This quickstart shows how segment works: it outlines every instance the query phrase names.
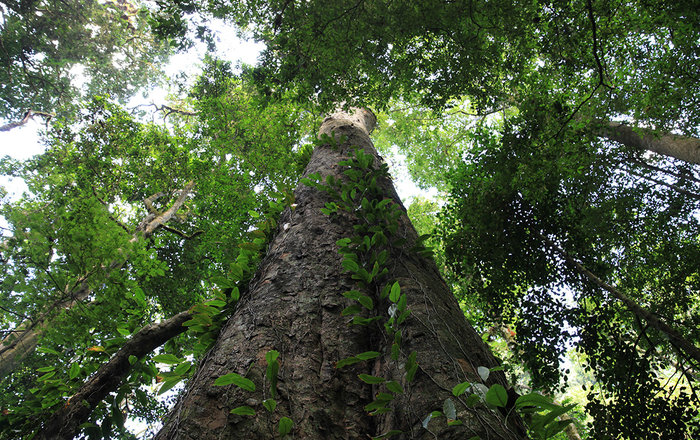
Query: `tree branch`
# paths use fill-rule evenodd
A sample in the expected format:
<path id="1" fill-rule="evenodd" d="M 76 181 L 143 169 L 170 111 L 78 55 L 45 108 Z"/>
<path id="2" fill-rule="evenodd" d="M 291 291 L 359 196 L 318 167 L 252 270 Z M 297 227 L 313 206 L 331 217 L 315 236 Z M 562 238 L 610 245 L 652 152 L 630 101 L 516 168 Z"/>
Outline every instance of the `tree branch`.
<path id="1" fill-rule="evenodd" d="M 29 109 L 25 114 L 21 120 L 12 122 L 4 125 L 0 126 L 0 132 L 10 131 L 11 130 L 22 126 L 26 124 L 36 116 L 40 116 L 45 118 L 45 122 L 48 126 L 49 121 L 55 116 L 50 113 L 38 111 L 34 111 Z"/>
<path id="2" fill-rule="evenodd" d="M 52 312 L 57 309 L 70 309 L 85 300 L 92 292 L 87 281 L 91 273 L 78 277 L 73 285 L 64 287 L 62 298 L 56 301 L 44 312 L 34 319 L 25 320 L 15 330 L 16 334 L 12 334 L 2 340 L 0 344 L 0 379 L 12 371 L 25 356 L 34 350 L 38 342 L 41 331 L 49 325 L 49 318 Z M 171 207 L 162 213 L 158 213 L 152 206 L 152 202 L 164 194 L 159 193 L 149 197 L 144 202 L 151 213 L 143 220 L 130 240 L 131 243 L 136 242 L 142 236 L 147 239 L 157 228 L 165 225 L 177 212 L 182 206 L 195 185 L 194 181 L 190 181 L 180 193 L 178 197 Z M 127 257 L 121 260 L 114 260 L 108 265 L 102 267 L 108 276 L 111 271 L 119 269 L 125 262 Z"/>
<path id="3" fill-rule="evenodd" d="M 553 250 L 559 254 L 566 262 L 575 267 L 578 272 L 583 275 L 596 285 L 602 288 L 610 293 L 621 302 L 634 314 L 643 319 L 652 327 L 668 336 L 669 340 L 697 362 L 700 362 L 700 349 L 694 345 L 674 329 L 662 321 L 656 316 L 639 305 L 625 294 L 596 276 L 579 262 L 568 254 L 567 252 L 542 234 L 538 234 L 541 239 Z"/>
<path id="4" fill-rule="evenodd" d="M 136 332 L 132 337 L 106 364 L 102 365 L 94 375 L 82 385 L 78 391 L 58 410 L 54 413 L 33 438 L 39 440 L 73 439 L 79 433 L 80 425 L 86 421 L 95 407 L 100 402 L 111 392 L 115 391 L 131 370 L 132 365 L 129 361 L 129 356 L 136 356 L 139 360 L 167 341 L 188 329 L 181 324 L 192 318 L 191 312 L 187 311 L 178 314 L 165 321 L 155 324 L 151 324 Z"/>

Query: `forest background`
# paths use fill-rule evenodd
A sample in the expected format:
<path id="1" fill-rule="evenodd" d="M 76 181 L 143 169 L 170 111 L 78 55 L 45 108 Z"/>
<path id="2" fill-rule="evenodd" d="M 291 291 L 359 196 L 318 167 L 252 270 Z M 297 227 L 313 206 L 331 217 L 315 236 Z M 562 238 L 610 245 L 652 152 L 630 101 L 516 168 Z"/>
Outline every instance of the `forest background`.
<path id="1" fill-rule="evenodd" d="M 431 252 L 467 319 L 499 358 L 513 392 L 528 396 L 534 389 L 550 399 L 532 414 L 519 413 L 535 438 L 693 438 L 700 433 L 698 370 L 700 363 L 700 234 L 699 13 L 693 2 L 495 1 L 415 2 L 265 1 L 217 2 L 159 1 L 152 3 L 38 0 L 2 3 L 1 131 L 17 132 L 30 121 L 45 124 L 44 151 L 26 160 L 2 158 L 2 174 L 25 182 L 29 191 L 17 199 L 3 191 L 0 298 L 0 372 L 2 379 L 0 438 L 50 438 L 57 423 L 84 437 L 151 438 L 215 342 L 277 233 L 286 229 L 277 216 L 295 202 L 293 192 L 315 148 L 318 125 L 340 104 L 371 108 L 379 119 L 372 139 L 387 163 L 404 162 L 413 181 L 432 196 L 413 199 L 407 212 L 422 239 L 422 253 Z M 216 31 L 253 39 L 265 44 L 257 64 L 236 66 L 216 55 Z M 117 378 L 77 415 L 64 413 L 72 399 L 103 374 L 101 368 L 120 358 Z M 208 48 L 194 75 L 165 78 L 168 58 L 191 51 L 195 44 Z M 301 435 L 299 420 L 277 414 L 268 402 L 277 430 L 269 436 Z M 420 419 L 426 434 L 442 415 L 451 421 L 453 395 Z M 515 408 L 491 386 L 478 401 L 489 411 Z M 137 107 L 133 97 L 166 85 L 169 93 Z M 473 380 L 466 395 L 480 395 Z"/>

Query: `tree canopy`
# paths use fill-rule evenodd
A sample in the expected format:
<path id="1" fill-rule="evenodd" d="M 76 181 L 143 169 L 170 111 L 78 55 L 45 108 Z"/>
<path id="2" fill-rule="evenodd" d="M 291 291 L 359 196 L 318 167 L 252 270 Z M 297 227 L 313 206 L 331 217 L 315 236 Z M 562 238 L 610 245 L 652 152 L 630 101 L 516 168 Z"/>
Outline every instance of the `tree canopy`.
<path id="1" fill-rule="evenodd" d="M 323 113 L 338 105 L 367 105 L 378 110 L 377 146 L 385 156 L 401 155 L 418 186 L 438 189 L 440 201 L 416 200 L 409 210 L 420 233 L 430 233 L 438 262 L 467 315 L 499 352 L 519 385 L 556 393 L 576 381 L 569 365 L 574 357 L 585 371 L 587 425 L 577 424 L 588 438 L 692 438 L 700 433 L 698 377 L 700 366 L 700 220 L 700 116 L 698 109 L 700 58 L 700 13 L 693 1 L 510 1 L 500 0 L 414 1 L 258 0 L 193 2 L 186 0 L 158 0 L 150 9 L 127 2 L 62 1 L 5 2 L 2 6 L 0 118 L 18 120 L 30 110 L 55 115 L 46 138 L 46 152 L 27 161 L 1 160 L 1 173 L 25 180 L 30 191 L 18 200 L 3 199 L 0 292 L 0 371 L 6 392 L 0 398 L 0 438 L 22 438 L 53 415 L 106 362 L 154 322 L 179 318 L 165 347 L 128 358 L 124 380 L 100 402 L 81 431 L 87 436 L 130 435 L 124 417 L 153 423 L 165 414 L 167 404 L 155 397 L 153 382 L 162 394 L 190 377 L 244 288 L 309 157 L 312 131 Z M 167 104 L 167 118 L 162 126 L 146 122 L 121 104 L 160 72 L 171 47 L 188 48 L 188 16 L 223 18 L 232 30 L 266 43 L 258 64 L 234 70 L 228 62 L 207 55 L 194 84 Z M 84 67 L 85 86 L 71 81 L 75 66 Z"/>

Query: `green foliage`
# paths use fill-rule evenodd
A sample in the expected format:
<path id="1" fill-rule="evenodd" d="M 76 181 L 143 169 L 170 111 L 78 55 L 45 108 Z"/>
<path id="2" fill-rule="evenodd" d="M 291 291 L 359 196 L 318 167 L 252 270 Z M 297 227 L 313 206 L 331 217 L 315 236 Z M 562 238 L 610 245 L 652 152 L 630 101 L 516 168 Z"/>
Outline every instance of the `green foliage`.
<path id="1" fill-rule="evenodd" d="M 129 98 L 143 85 L 151 83 L 159 77 L 159 65 L 166 60 L 169 51 L 167 46 L 151 37 L 145 17 L 146 11 L 136 7 L 130 2 L 79 0 L 68 3 L 54 0 L 44 1 L 4 1 L 0 14 L 3 24 L 0 33 L 3 48 L 0 52 L 0 81 L 4 86 L 0 95 L 0 118 L 18 119 L 29 109 L 69 116 L 78 108 L 80 98 L 100 93 L 121 99 Z M 84 87 L 79 87 L 73 79 L 76 67 L 81 68 L 85 81 Z"/>
<path id="2" fill-rule="evenodd" d="M 41 317 L 46 320 L 39 350 L 25 358 L 12 374 L 2 379 L 3 387 L 13 391 L 0 396 L 0 438 L 15 438 L 18 432 L 31 433 L 40 421 L 58 407 L 142 326 L 189 309 L 193 316 L 184 335 L 167 342 L 159 355 L 129 359 L 132 370 L 117 394 L 93 410 L 86 434 L 101 425 L 104 433 L 123 431 L 120 417 L 112 408 L 130 405 L 131 415 L 153 422 L 165 414 L 166 403 L 156 401 L 152 385 L 159 381 L 158 393 L 164 393 L 193 375 L 196 361 L 206 352 L 247 287 L 270 237 L 275 233 L 278 214 L 293 201 L 290 188 L 310 155 L 300 140 L 314 117 L 287 103 L 263 105 L 251 88 L 227 74 L 220 76 L 220 84 L 200 99 L 190 98 L 193 106 L 213 114 L 199 121 L 179 121 L 169 130 L 140 122 L 104 97 L 87 101 L 76 126 L 58 121 L 53 127 L 46 152 L 23 163 L 3 159 L 2 172 L 25 180 L 31 192 L 19 200 L 2 205 L 2 214 L 8 224 L 2 240 L 2 272 L 0 284 L 0 323 L 5 335 L 26 319 Z M 190 180 L 196 184 L 169 222 L 144 236 L 144 226 L 171 207 Z M 87 292 L 77 307 L 57 307 L 76 292 Z M 37 373 L 36 368 L 65 364 L 66 368 Z M 227 71 L 225 65 L 211 60 L 207 69 Z M 158 371 L 157 365 L 168 366 L 168 371 Z M 194 88 L 200 93 L 204 78 Z"/>
<path id="3" fill-rule="evenodd" d="M 514 324 L 517 335 L 516 355 L 526 363 L 535 386 L 556 387 L 566 383 L 566 374 L 559 368 L 560 359 L 572 343 L 588 355 L 588 366 L 599 382 L 602 390 L 592 391 L 587 409 L 597 419 L 593 426 L 597 435 L 639 436 L 643 432 L 663 432 L 670 436 L 684 436 L 696 429 L 691 414 L 697 410 L 698 403 L 689 391 L 663 391 L 661 373 L 669 364 L 686 361 L 668 341 L 665 335 L 619 304 L 564 256 L 573 256 L 587 269 L 605 279 L 656 315 L 670 317 L 685 338 L 697 345 L 700 335 L 696 332 L 698 293 L 696 261 L 700 256 L 694 194 L 699 193 L 689 165 L 659 161 L 650 167 L 650 159 L 582 135 L 553 139 L 546 127 L 521 115 L 507 120 L 500 136 L 481 130 L 476 139 L 479 143 L 451 177 L 453 189 L 441 219 L 440 231 L 451 270 L 461 275 L 466 294 L 480 298 L 480 304 L 497 327 Z M 671 186 L 657 183 L 675 179 Z M 628 416 L 638 421 L 632 424 L 626 422 Z"/>

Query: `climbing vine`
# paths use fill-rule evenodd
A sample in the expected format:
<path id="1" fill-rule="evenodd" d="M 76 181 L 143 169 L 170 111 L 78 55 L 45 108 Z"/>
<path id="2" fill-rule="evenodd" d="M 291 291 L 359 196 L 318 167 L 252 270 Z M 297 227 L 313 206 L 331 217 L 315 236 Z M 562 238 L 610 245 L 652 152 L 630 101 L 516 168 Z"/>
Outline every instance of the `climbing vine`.
<path id="1" fill-rule="evenodd" d="M 379 183 L 389 178 L 388 166 L 383 162 L 376 166 L 374 156 L 357 147 L 351 147 L 349 157 L 339 162 L 345 179 L 327 175 L 323 181 L 317 172 L 302 179 L 302 183 L 327 193 L 330 199 L 321 210 L 327 216 L 353 215 L 355 221 L 353 235 L 337 241 L 338 249 L 343 258 L 341 264 L 355 282 L 355 288 L 341 293 L 344 297 L 357 301 L 340 312 L 344 316 L 352 316 L 352 325 L 378 324 L 392 342 L 390 358 L 404 366 L 403 383 L 367 374 L 357 375 L 361 381 L 370 385 L 383 387 L 364 408 L 370 415 L 377 415 L 392 411 L 389 405 L 413 380 L 418 369 L 415 350 L 407 354 L 401 351 L 402 332 L 401 327 L 412 311 L 407 307 L 407 298 L 398 281 L 390 277 L 387 263 L 391 251 L 405 245 L 405 238 L 397 236 L 398 220 L 402 213 L 401 208 L 385 195 Z M 454 386 L 452 393 L 456 398 L 468 393 L 465 403 L 469 409 L 483 403 L 492 410 L 517 411 L 528 423 L 531 433 L 538 439 L 550 438 L 564 429 L 570 422 L 556 419 L 576 405 L 560 406 L 538 393 L 529 393 L 512 400 L 503 385 L 495 384 L 488 387 L 482 383 L 463 382 Z M 444 400 L 442 411 L 433 411 L 424 418 L 422 425 L 426 430 L 432 419 L 444 416 L 449 426 L 461 425 L 453 399 Z M 336 369 L 379 357 L 381 352 L 368 351 L 337 361 Z M 430 256 L 433 252 L 422 244 L 428 236 L 421 236 L 412 251 L 425 256 Z M 319 141 L 335 149 L 346 140 L 325 135 Z M 481 381 L 486 382 L 490 372 L 501 369 L 479 366 L 478 371 Z M 399 430 L 391 430 L 375 438 L 386 438 L 403 433 Z M 477 436 L 469 440 L 478 440 Z"/>

